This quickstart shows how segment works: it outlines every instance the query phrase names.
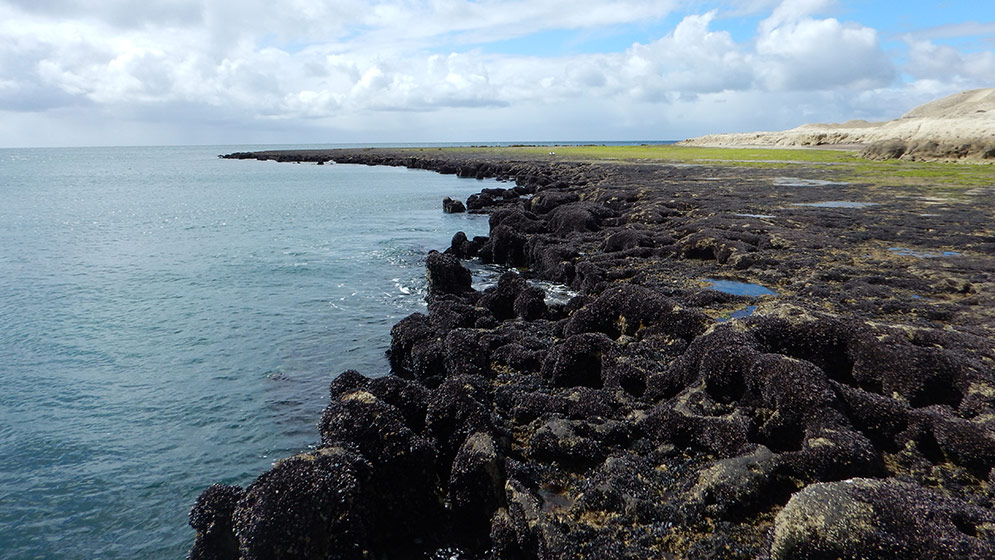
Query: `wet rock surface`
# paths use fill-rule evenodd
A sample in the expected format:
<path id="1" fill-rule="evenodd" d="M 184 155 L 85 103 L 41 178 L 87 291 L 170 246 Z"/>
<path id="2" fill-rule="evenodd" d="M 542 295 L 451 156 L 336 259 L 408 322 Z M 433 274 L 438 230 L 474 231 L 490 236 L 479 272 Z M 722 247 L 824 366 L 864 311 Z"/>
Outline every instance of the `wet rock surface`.
<path id="1" fill-rule="evenodd" d="M 428 255 L 429 311 L 407 317 L 392 328 L 391 375 L 371 378 L 349 371 L 333 380 L 316 450 L 284 460 L 245 489 L 216 485 L 203 492 L 190 516 L 197 535 L 191 558 L 372 558 L 453 556 L 464 558 L 685 558 L 690 559 L 995 558 L 995 361 L 992 281 L 995 259 L 991 190 L 978 189 L 960 201 L 825 181 L 825 171 L 792 169 L 792 176 L 812 180 L 799 188 L 776 180 L 781 170 L 522 160 L 415 150 L 248 153 L 247 158 L 413 166 L 470 178 L 496 177 L 511 188 L 486 189 L 466 202 L 469 211 L 491 213 L 491 236 L 471 240 L 458 233 L 447 251 Z M 474 290 L 461 258 L 513 266 L 491 289 Z M 703 278 L 756 282 L 778 294 L 753 297 L 717 292 Z M 565 304 L 548 302 L 535 280 L 564 283 L 580 294 Z M 875 207 L 829 208 L 798 205 L 837 200 L 877 203 Z M 725 321 L 748 305 L 753 315 Z"/>

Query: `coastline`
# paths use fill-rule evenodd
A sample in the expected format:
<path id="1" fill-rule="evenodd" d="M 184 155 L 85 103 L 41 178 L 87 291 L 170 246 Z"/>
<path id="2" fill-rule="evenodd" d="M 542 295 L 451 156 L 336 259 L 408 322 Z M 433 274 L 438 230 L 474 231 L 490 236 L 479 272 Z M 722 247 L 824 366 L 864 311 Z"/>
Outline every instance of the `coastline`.
<path id="1" fill-rule="evenodd" d="M 490 214 L 489 238 L 456 237 L 447 253 L 429 255 L 430 313 L 410 315 L 392 328 L 392 376 L 370 379 L 349 371 L 333 381 L 318 450 L 284 460 L 246 489 L 214 485 L 201 496 L 190 515 L 198 536 L 190 557 L 280 557 L 315 553 L 354 557 L 452 549 L 471 557 L 736 558 L 805 558 L 816 549 L 845 557 L 936 557 L 987 558 L 994 554 L 995 376 L 993 281 L 995 241 L 989 230 L 995 198 L 989 188 L 946 199 L 925 191 L 898 192 L 868 184 L 846 184 L 826 169 L 802 166 L 785 169 L 576 160 L 490 151 L 358 149 L 231 154 L 237 159 L 404 166 L 469 177 L 507 180 L 509 189 L 487 189 L 467 200 L 469 210 Z M 468 257 L 516 268 L 483 294 L 470 289 L 469 274 L 459 261 Z M 565 305 L 546 305 L 528 278 L 567 284 L 582 294 Z M 716 291 L 717 279 L 764 286 L 777 295 L 737 295 Z"/>
<path id="2" fill-rule="evenodd" d="M 995 90 L 990 88 L 965 91 L 932 101 L 909 111 L 899 118 L 882 122 L 852 120 L 842 123 L 817 123 L 805 124 L 789 130 L 713 134 L 681 141 L 680 145 L 690 146 L 731 148 L 753 146 L 788 148 L 812 147 L 831 150 L 835 146 L 859 147 L 861 157 L 871 160 L 900 159 L 906 161 L 952 161 L 976 163 L 991 163 L 995 158 Z"/>

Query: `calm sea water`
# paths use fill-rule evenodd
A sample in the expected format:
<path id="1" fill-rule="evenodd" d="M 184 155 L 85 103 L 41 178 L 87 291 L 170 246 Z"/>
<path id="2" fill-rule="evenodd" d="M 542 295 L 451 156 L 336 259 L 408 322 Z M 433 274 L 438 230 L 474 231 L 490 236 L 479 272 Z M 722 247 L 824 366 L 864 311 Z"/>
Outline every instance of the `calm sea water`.
<path id="1" fill-rule="evenodd" d="M 486 218 L 441 213 L 443 196 L 465 197 L 483 187 L 478 181 L 397 168 L 299 165 L 217 159 L 216 154 L 259 147 L 229 147 L 0 150 L 0 539 L 0 556 L 6 559 L 181 558 L 188 550 L 194 533 L 186 524 L 187 511 L 200 491 L 214 482 L 246 484 L 276 461 L 317 441 L 316 424 L 331 378 L 350 367 L 371 375 L 386 373 L 390 325 L 424 306 L 424 257 L 428 250 L 445 248 L 454 232 L 486 233 Z"/>

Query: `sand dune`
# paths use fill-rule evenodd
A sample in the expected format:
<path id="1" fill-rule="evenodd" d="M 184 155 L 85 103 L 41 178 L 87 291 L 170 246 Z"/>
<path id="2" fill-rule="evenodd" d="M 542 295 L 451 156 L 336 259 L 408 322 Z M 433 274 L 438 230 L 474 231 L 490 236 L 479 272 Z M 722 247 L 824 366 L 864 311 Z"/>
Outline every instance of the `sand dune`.
<path id="1" fill-rule="evenodd" d="M 848 145 L 863 149 L 862 155 L 874 159 L 899 158 L 912 160 L 963 159 L 995 160 L 995 87 L 961 92 L 914 108 L 898 119 L 884 122 L 870 122 L 857 120 L 836 124 L 817 123 L 803 125 L 787 131 L 717 134 L 686 140 L 681 144 L 704 146 L 766 146 L 793 147 L 814 146 L 825 147 Z"/>

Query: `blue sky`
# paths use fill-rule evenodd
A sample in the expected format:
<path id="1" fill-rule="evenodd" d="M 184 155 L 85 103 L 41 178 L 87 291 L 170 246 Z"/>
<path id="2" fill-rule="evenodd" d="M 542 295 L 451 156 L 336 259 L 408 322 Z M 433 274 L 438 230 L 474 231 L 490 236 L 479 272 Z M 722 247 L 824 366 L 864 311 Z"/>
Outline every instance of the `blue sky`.
<path id="1" fill-rule="evenodd" d="M 0 0 L 0 147 L 82 145 L 680 139 L 715 132 L 784 129 L 810 122 L 892 119 L 921 103 L 963 90 L 995 86 L 995 7 L 980 2 L 880 2 L 841 0 L 597 0 L 285 0 L 275 9 L 264 0 L 151 0 L 138 6 L 129 0 Z"/>

